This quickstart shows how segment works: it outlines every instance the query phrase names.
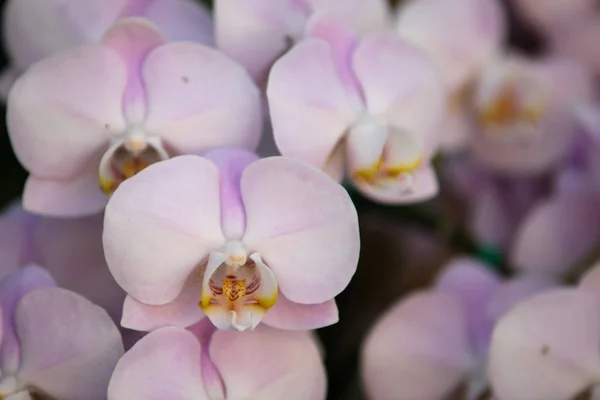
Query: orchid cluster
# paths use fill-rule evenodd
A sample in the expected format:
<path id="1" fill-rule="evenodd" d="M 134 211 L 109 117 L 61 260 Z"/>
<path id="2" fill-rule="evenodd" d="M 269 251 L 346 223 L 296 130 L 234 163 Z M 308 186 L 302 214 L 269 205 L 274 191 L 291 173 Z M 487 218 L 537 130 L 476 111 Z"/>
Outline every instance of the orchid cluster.
<path id="1" fill-rule="evenodd" d="M 409 0 L 393 5 L 384 0 L 215 0 L 204 5 L 195 0 L 7 0 L 3 29 L 9 63 L 0 74 L 0 96 L 6 104 L 6 125 L 12 151 L 29 175 L 19 196 L 0 217 L 0 400 L 318 400 L 343 398 L 328 387 L 329 349 L 313 331 L 350 320 L 355 313 L 338 307 L 359 267 L 382 281 L 383 268 L 408 268 L 370 263 L 364 240 L 365 203 L 390 217 L 397 212 L 418 223 L 422 214 L 433 215 L 446 256 L 433 283 L 407 294 L 396 288 L 395 300 L 355 344 L 362 392 L 371 400 L 568 400 L 600 397 L 600 104 L 596 92 L 600 68 L 600 8 L 591 0 Z M 517 47 L 507 6 L 548 42 L 545 51 L 534 55 Z M 360 293 L 361 300 L 382 290 L 383 283 Z M 394 241 L 394 229 L 383 232 Z"/>

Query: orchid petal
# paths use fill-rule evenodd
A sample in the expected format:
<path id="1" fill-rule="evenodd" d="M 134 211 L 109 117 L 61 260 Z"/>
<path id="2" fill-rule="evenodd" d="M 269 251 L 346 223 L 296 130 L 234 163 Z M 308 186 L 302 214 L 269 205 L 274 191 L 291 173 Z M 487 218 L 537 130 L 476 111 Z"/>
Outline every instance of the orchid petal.
<path id="1" fill-rule="evenodd" d="M 78 217 L 91 215 L 102 211 L 106 205 L 108 199 L 99 187 L 97 170 L 88 168 L 79 175 L 67 180 L 59 180 L 39 178 L 31 174 L 26 182 L 23 197 L 23 208 L 33 213 L 56 217 Z"/>
<path id="2" fill-rule="evenodd" d="M 43 288 L 54 286 L 54 281 L 47 271 L 35 265 L 29 265 L 24 268 L 16 270 L 11 274 L 5 278 L 0 286 L 0 292 L 2 325 L 3 331 L 2 336 L 1 361 L 2 371 L 6 374 L 12 374 L 16 373 L 22 363 L 21 356 L 23 349 L 23 343 L 19 341 L 17 329 L 15 327 L 15 316 L 17 307 L 24 296 L 30 293 Z"/>
<path id="3" fill-rule="evenodd" d="M 166 40 L 170 42 L 181 41 L 190 41 L 199 43 L 210 46 L 214 45 L 213 22 L 209 13 L 203 5 L 189 0 L 153 0 L 148 6 L 143 15 L 155 24 L 163 31 Z"/>
<path id="4" fill-rule="evenodd" d="M 112 376 L 108 390 L 108 400 L 140 399 L 155 400 L 209 400 L 203 386 L 201 375 L 201 346 L 196 337 L 191 332 L 175 327 L 163 327 L 149 334 L 133 346 L 119 361 Z"/>
<path id="5" fill-rule="evenodd" d="M 17 332 L 21 345 L 21 367 L 17 377 L 28 386 L 33 386 L 54 397 L 67 400 L 83 399 L 104 399 L 111 374 L 118 360 L 123 354 L 123 347 L 119 331 L 105 311 L 79 295 L 59 288 L 48 288 L 35 291 L 22 299 L 17 309 L 15 317 Z"/>
<path id="6" fill-rule="evenodd" d="M 31 221 L 31 216 L 22 210 L 19 204 L 15 203 L 3 211 L 0 217 L 0 280 L 3 279 L 16 269 L 22 266 L 24 259 L 29 257 L 27 245 L 27 229 Z"/>
<path id="7" fill-rule="evenodd" d="M 275 63 L 271 71 L 267 92 L 275 139 L 280 152 L 285 156 L 299 158 L 319 168 L 324 167 L 337 144 L 351 124 L 356 120 L 359 110 L 354 108 L 351 99 L 348 95 L 338 74 L 330 45 L 323 40 L 312 38 L 302 42 Z"/>
<path id="8" fill-rule="evenodd" d="M 416 135 L 423 141 L 427 158 L 436 151 L 440 135 L 440 131 L 446 115 L 446 92 L 434 66 L 420 50 L 394 36 L 386 34 L 368 36 L 358 44 L 352 59 L 354 70 L 362 86 L 368 111 L 372 114 L 385 117 L 393 126 Z"/>
<path id="9" fill-rule="evenodd" d="M 388 16 L 390 11 L 386 2 L 382 0 L 309 0 L 309 2 L 317 12 L 330 14 L 335 16 L 357 33 L 362 35 L 367 33 L 383 31 L 389 26 Z"/>
<path id="10" fill-rule="evenodd" d="M 102 245 L 103 215 L 100 214 L 85 218 L 68 219 L 58 218 L 43 218 L 38 221 L 34 231 L 32 239 L 36 245 L 37 255 L 44 266 L 51 273 L 60 287 L 73 291 L 82 295 L 92 302 L 104 308 L 116 321 L 120 319 L 124 296 L 123 290 L 117 285 L 106 264 Z"/>
<path id="11" fill-rule="evenodd" d="M 146 92 L 148 113 L 144 125 L 149 132 L 159 135 L 178 154 L 190 153 L 198 154 L 217 147 L 241 147 L 253 149 L 258 145 L 262 127 L 262 116 L 259 92 L 245 70 L 218 51 L 196 43 L 181 42 L 167 44 L 156 49 L 147 56 L 142 68 L 142 75 Z"/>
<path id="12" fill-rule="evenodd" d="M 209 349 L 210 357 L 221 375 L 229 398 L 258 398 L 266 400 L 279 400 L 286 397 L 292 400 L 317 400 L 325 398 L 325 373 L 320 354 L 312 336 L 309 332 L 296 332 L 277 330 L 263 325 L 255 330 L 246 332 L 226 331 L 219 331 L 214 334 Z"/>
<path id="13" fill-rule="evenodd" d="M 400 10 L 397 26 L 397 31 L 403 39 L 410 41 L 424 50 L 434 61 L 438 65 L 447 86 L 450 90 L 455 90 L 466 83 L 500 46 L 505 32 L 505 28 L 503 11 L 499 3 L 494 0 L 462 0 L 450 2 L 442 0 L 420 0 L 406 3 Z"/>
<path id="14" fill-rule="evenodd" d="M 106 209 L 103 240 L 107 263 L 117 282 L 133 297 L 139 301 L 153 305 L 167 304 L 178 296 L 187 278 L 200 264 L 212 249 L 219 248 L 225 243 L 220 224 L 219 177 L 217 168 L 208 160 L 195 156 L 180 156 L 148 167 L 132 178 L 125 181 L 113 195 Z"/>
<path id="15" fill-rule="evenodd" d="M 392 185 L 374 186 L 358 181 L 354 181 L 358 190 L 366 196 L 375 200 L 380 203 L 393 205 L 415 203 L 428 200 L 436 196 L 439 190 L 438 180 L 436 174 L 431 165 L 424 165 L 411 173 L 412 187 L 408 192 L 403 185 Z"/>
<path id="16" fill-rule="evenodd" d="M 38 179 L 67 179 L 78 175 L 82 169 L 89 165 L 89 160 L 97 157 L 104 151 L 110 132 L 122 130 L 125 124 L 122 111 L 122 98 L 127 82 L 127 70 L 123 60 L 112 50 L 101 45 L 91 44 L 54 55 L 32 66 L 13 86 L 8 98 L 7 122 L 12 144 L 20 162 Z"/>
<path id="17" fill-rule="evenodd" d="M 600 348 L 598 341 L 600 334 L 600 314 L 598 308 L 600 304 L 593 295 L 574 289 L 559 289 L 542 293 L 516 306 L 500 320 L 493 334 L 490 357 L 490 378 L 496 394 L 501 399 L 521 400 L 532 399 L 561 400 L 574 397 L 596 381 L 600 373 L 600 365 L 597 358 Z"/>
<path id="18" fill-rule="evenodd" d="M 575 263 L 584 257 L 600 239 L 600 211 L 597 206 L 599 197 L 591 190 L 561 193 L 537 206 L 525 219 L 516 235 L 514 247 L 511 253 L 511 258 L 514 265 L 523 271 L 548 273 L 556 275 L 564 272 Z"/>
<path id="19" fill-rule="evenodd" d="M 431 291 L 414 294 L 393 306 L 377 323 L 369 335 L 362 350 L 362 376 L 369 398 L 376 400 L 390 400 L 400 397 L 415 400 L 425 400 L 443 398 L 459 385 L 475 363 L 475 356 L 470 347 L 467 324 L 467 316 L 459 300 L 449 294 Z"/>
<path id="20" fill-rule="evenodd" d="M 476 350 L 484 354 L 487 350 L 493 326 L 493 322 L 489 317 L 487 310 L 488 305 L 495 291 L 500 287 L 501 281 L 499 276 L 491 271 L 486 265 L 473 259 L 463 258 L 452 261 L 438 278 L 435 290 L 453 295 L 462 301 L 464 306 L 471 340 Z"/>
<path id="21" fill-rule="evenodd" d="M 247 222 L 243 243 L 261 255 L 265 263 L 275 273 L 281 292 L 291 301 L 303 304 L 322 303 L 333 298 L 347 286 L 356 269 L 360 244 L 356 211 L 346 191 L 321 171 L 300 162 L 280 157 L 274 157 L 260 160 L 247 167 L 242 176 L 241 183 L 242 196 L 246 210 Z M 341 248 L 338 243 L 345 243 Z"/>
<path id="22" fill-rule="evenodd" d="M 330 300 L 320 304 L 310 304 L 308 305 L 295 303 L 289 300 L 280 293 L 276 303 L 266 314 L 262 322 L 265 324 L 275 328 L 289 330 L 308 330 L 317 329 L 337 323 L 339 319 L 338 309 L 335 300 Z"/>

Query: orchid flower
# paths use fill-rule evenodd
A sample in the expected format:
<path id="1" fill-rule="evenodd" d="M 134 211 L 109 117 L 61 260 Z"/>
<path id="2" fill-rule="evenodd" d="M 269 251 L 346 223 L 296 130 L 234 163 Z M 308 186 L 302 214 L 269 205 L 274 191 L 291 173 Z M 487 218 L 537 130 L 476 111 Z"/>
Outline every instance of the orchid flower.
<path id="1" fill-rule="evenodd" d="M 552 30 L 560 27 L 564 21 L 570 19 L 575 16 L 580 16 L 593 10 L 595 6 L 595 0 L 546 0 L 542 2 L 535 0 L 511 0 L 517 10 L 522 16 L 536 27 L 546 31 Z"/>
<path id="2" fill-rule="evenodd" d="M 109 385 L 108 400 L 146 399 L 151 400 L 205 400 L 246 399 L 277 400 L 283 399 L 296 400 L 324 400 L 326 384 L 325 372 L 315 340 L 309 332 L 296 332 L 284 331 L 262 326 L 252 332 L 216 331 L 208 329 L 205 323 L 201 323 L 186 330 L 176 327 L 164 327 L 150 333 L 123 356 L 117 365 Z"/>
<path id="3" fill-rule="evenodd" d="M 461 384 L 466 384 L 467 399 L 474 399 L 483 394 L 487 386 L 486 366 L 489 343 L 495 321 L 516 303 L 533 294 L 554 287 L 552 281 L 526 276 L 504 282 L 478 262 L 468 259 L 455 259 L 439 278 L 434 288 L 415 293 L 393 306 L 376 324 L 367 338 L 362 350 L 362 375 L 369 398 L 375 400 L 409 399 L 414 400 L 440 400 L 448 398 Z"/>
<path id="4" fill-rule="evenodd" d="M 399 9 L 396 25 L 396 32 L 404 39 L 424 50 L 432 59 L 441 73 L 449 95 L 449 105 L 447 121 L 441 140 L 441 150 L 456 151 L 466 146 L 470 126 L 467 103 L 470 88 L 479 72 L 495 54 L 499 52 L 505 33 L 505 22 L 502 8 L 498 0 L 413 0 L 404 3 Z"/>
<path id="5" fill-rule="evenodd" d="M 0 344 L 0 398 L 7 400 L 31 400 L 41 398 L 48 398 L 64 400 L 105 400 L 110 376 L 118 360 L 124 353 L 119 331 L 105 311 L 77 294 L 55 287 L 51 276 L 41 268 L 31 265 L 12 272 L 0 283 L 0 301 L 2 313 L 2 332 Z"/>
<path id="6" fill-rule="evenodd" d="M 60 287 L 79 293 L 94 303 L 106 309 L 114 320 L 120 319 L 124 297 L 124 293 L 116 283 L 105 262 L 102 244 L 102 235 L 103 215 L 98 215 L 76 219 L 44 218 L 23 211 L 19 205 L 15 204 L 0 217 L 0 279 L 20 268 L 29 264 L 44 265 Z"/>
<path id="7" fill-rule="evenodd" d="M 500 250 L 507 250 L 513 245 L 515 234 L 520 228 L 524 218 L 528 216 L 531 210 L 538 206 L 539 202 L 551 193 L 552 185 L 552 174 L 545 174 L 538 176 L 507 176 L 487 169 L 467 154 L 446 157 L 442 171 L 451 193 L 464 205 L 465 219 L 465 225 L 475 241 L 480 245 L 487 246 Z"/>
<path id="8" fill-rule="evenodd" d="M 532 209 L 522 222 L 515 236 L 510 255 L 512 263 L 517 268 L 524 271 L 557 275 L 563 274 L 581 260 L 600 243 L 600 171 L 600 109 L 587 107 L 579 110 L 579 115 L 583 130 L 577 156 L 572 165 L 565 166 L 558 177 L 555 193 Z"/>
<path id="9" fill-rule="evenodd" d="M 322 16 L 312 21 L 309 32 L 310 38 L 297 45 L 273 65 L 267 92 L 275 139 L 282 155 L 300 159 L 326 171 L 336 180 L 342 180 L 345 169 L 357 188 L 366 195 L 379 202 L 396 204 L 422 201 L 437 195 L 437 179 L 431 165 L 431 159 L 436 150 L 445 112 L 445 92 L 433 64 L 417 49 L 394 36 L 383 34 L 368 36 L 359 40 L 332 16 Z"/>
<path id="10" fill-rule="evenodd" d="M 130 17 L 146 17 L 161 28 L 167 41 L 193 41 L 209 45 L 213 44 L 213 25 L 210 15 L 203 6 L 192 0 L 105 0 L 94 2 L 75 0 L 8 0 L 5 5 L 3 25 L 6 46 L 12 66 L 5 70 L 0 78 L 0 93 L 4 98 L 16 78 L 33 64 L 55 53 L 80 45 L 99 41 L 105 32 L 119 19 Z"/>
<path id="11" fill-rule="evenodd" d="M 258 91 L 244 70 L 217 51 L 192 42 L 165 43 L 159 30 L 144 19 L 131 19 L 120 21 L 105 34 L 100 44 L 90 44 L 60 53 L 33 65 L 14 85 L 9 95 L 7 121 L 11 140 L 18 158 L 30 173 L 23 196 L 24 209 L 38 213 L 60 216 L 77 216 L 95 213 L 103 209 L 110 193 L 122 182 L 148 165 L 178 154 L 203 152 L 220 146 L 239 146 L 253 149 L 258 143 L 262 123 Z"/>
<path id="12" fill-rule="evenodd" d="M 323 13 L 330 13 L 341 19 L 359 34 L 384 30 L 388 24 L 389 11 L 385 0 L 216 0 L 215 5 L 215 33 L 217 46 L 228 55 L 246 67 L 252 77 L 262 88 L 266 84 L 269 71 L 273 63 L 296 43 L 300 41 L 306 36 L 307 24 L 312 15 Z"/>
<path id="13" fill-rule="evenodd" d="M 493 333 L 490 354 L 490 378 L 497 400 L 525 400 L 534 399 L 557 400 L 571 400 L 580 394 L 593 387 L 593 399 L 600 397 L 600 297 L 599 272 L 598 267 L 581 281 L 581 288 L 567 287 L 550 290 L 532 297 L 517 305 L 506 314 L 498 323 Z"/>
<path id="14" fill-rule="evenodd" d="M 321 171 L 293 160 L 277 157 L 258 160 L 254 154 L 242 149 L 220 149 L 203 156 L 181 156 L 152 166 L 126 182 L 115 192 L 107 207 L 103 240 L 107 262 L 116 280 L 129 295 L 125 301 L 122 325 L 132 329 L 149 331 L 164 325 L 191 326 L 206 316 L 220 329 L 246 330 L 256 327 L 264 317 L 265 324 L 284 329 L 313 329 L 337 322 L 337 309 L 333 298 L 347 286 L 356 269 L 359 251 L 358 221 L 355 209 L 346 191 Z"/>
<path id="15" fill-rule="evenodd" d="M 479 76 L 473 92 L 472 105 L 476 126 L 472 133 L 471 142 L 471 149 L 478 160 L 489 167 L 502 173 L 523 174 L 538 174 L 557 164 L 565 158 L 569 151 L 571 142 L 577 129 L 577 122 L 574 112 L 577 105 L 591 99 L 591 79 L 583 68 L 567 60 L 556 58 L 544 60 L 530 60 L 514 55 L 510 55 L 497 58 L 489 63 Z"/>

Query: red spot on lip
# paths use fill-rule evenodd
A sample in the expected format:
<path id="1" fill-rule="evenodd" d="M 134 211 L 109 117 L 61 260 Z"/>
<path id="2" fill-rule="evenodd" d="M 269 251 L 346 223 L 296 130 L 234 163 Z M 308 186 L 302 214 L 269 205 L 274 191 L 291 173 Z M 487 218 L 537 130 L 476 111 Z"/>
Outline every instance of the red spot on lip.
<path id="1" fill-rule="evenodd" d="M 236 278 L 236 276 L 234 275 L 227 275 L 226 278 L 231 280 L 235 280 Z"/>

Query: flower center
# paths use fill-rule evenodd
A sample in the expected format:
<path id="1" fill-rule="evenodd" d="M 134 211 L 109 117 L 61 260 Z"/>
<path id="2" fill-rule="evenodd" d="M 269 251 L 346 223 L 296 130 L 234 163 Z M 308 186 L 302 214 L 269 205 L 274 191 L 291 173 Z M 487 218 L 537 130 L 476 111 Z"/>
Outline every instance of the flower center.
<path id="1" fill-rule="evenodd" d="M 130 178 L 152 164 L 169 158 L 167 153 L 161 143 L 159 138 L 146 138 L 145 135 L 138 130 L 134 130 L 133 132 L 129 132 L 109 148 L 102 158 L 99 169 L 99 178 L 100 186 L 104 193 L 111 195 L 123 181 Z"/>
<path id="2" fill-rule="evenodd" d="M 422 146 L 417 137 L 409 132 L 382 123 L 369 117 L 355 125 L 349 132 L 346 143 L 348 160 L 352 178 L 359 184 L 367 185 L 379 188 L 390 188 L 404 192 L 410 192 L 414 189 L 413 174 L 422 164 L 424 160 L 424 154 Z"/>
<path id="3" fill-rule="evenodd" d="M 203 286 L 201 298 L 199 305 L 214 325 L 220 329 L 235 329 L 241 331 L 254 328 L 258 325 L 269 308 L 273 306 L 277 300 L 278 290 L 276 279 L 272 272 L 262 261 L 261 257 L 256 252 L 248 257 L 246 252 L 240 242 L 233 241 L 227 244 L 225 253 L 212 253 L 209 260 L 203 280 Z"/>

